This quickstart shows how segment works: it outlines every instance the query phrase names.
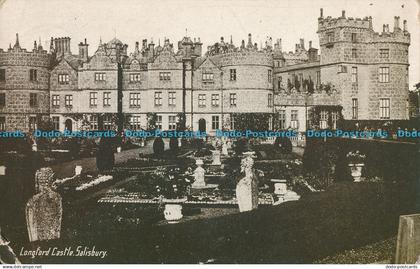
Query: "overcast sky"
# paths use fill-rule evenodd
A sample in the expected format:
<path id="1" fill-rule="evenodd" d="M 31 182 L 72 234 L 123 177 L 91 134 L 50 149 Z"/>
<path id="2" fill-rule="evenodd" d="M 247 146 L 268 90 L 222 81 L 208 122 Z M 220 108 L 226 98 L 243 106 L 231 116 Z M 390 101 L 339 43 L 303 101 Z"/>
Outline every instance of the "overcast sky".
<path id="1" fill-rule="evenodd" d="M 400 16 L 401 25 L 405 18 L 408 22 L 408 29 L 411 34 L 410 59 L 410 89 L 415 82 L 420 82 L 420 21 L 419 0 L 241 0 L 118 0 L 0 0 L 0 48 L 7 49 L 8 45 L 15 42 L 15 33 L 19 33 L 21 46 L 32 50 L 34 40 L 41 38 L 43 47 L 48 49 L 50 36 L 57 37 L 68 36 L 72 38 L 71 47 L 73 53 L 78 53 L 77 44 L 86 37 L 90 45 L 89 50 L 90 55 L 96 50 L 100 37 L 106 42 L 115 37 L 128 44 L 129 53 L 133 50 L 135 41 L 153 38 L 154 44 L 168 36 L 175 45 L 187 33 L 191 38 L 200 37 L 204 47 L 218 41 L 222 35 L 228 41 L 232 35 L 234 44 L 239 45 L 242 39 L 246 39 L 248 33 L 252 33 L 254 42 L 263 43 L 268 35 L 275 39 L 282 38 L 283 50 L 289 51 L 294 49 L 294 44 L 304 37 L 307 48 L 309 40 L 313 40 L 313 46 L 318 47 L 317 22 L 320 7 L 324 8 L 324 16 L 340 17 L 342 10 L 346 10 L 346 17 L 359 17 L 372 16 L 375 31 L 381 31 L 383 24 L 389 24 L 392 32 L 394 16 Z"/>

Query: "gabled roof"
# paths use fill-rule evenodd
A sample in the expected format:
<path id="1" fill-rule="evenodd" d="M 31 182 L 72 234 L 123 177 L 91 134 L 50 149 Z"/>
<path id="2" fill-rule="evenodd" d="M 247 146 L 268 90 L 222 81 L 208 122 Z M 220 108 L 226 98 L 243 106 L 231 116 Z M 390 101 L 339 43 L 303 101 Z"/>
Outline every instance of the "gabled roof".
<path id="1" fill-rule="evenodd" d="M 57 61 L 55 65 L 53 65 L 52 70 L 62 62 L 66 62 L 71 68 L 73 68 L 76 72 L 78 69 L 82 64 L 82 62 L 77 56 L 69 54 L 67 54 L 65 55 L 60 57 Z"/>
<path id="2" fill-rule="evenodd" d="M 207 56 L 205 57 L 199 57 L 196 59 L 195 66 L 196 66 L 195 69 L 199 69 L 201 66 L 207 62 L 208 62 L 215 67 L 219 69 L 221 68 L 210 58 L 212 57 Z"/>

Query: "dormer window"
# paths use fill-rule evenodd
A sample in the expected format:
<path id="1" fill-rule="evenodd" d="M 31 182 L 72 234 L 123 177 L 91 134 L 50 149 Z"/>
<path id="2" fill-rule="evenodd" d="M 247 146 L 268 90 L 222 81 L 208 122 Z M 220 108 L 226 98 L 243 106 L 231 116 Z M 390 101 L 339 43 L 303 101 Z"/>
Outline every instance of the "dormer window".
<path id="1" fill-rule="evenodd" d="M 67 74 L 59 74 L 58 77 L 58 83 L 61 84 L 69 84 L 69 75 Z"/>
<path id="2" fill-rule="evenodd" d="M 212 73 L 203 73 L 202 76 L 202 82 L 205 84 L 209 84 L 214 83 L 214 74 Z"/>

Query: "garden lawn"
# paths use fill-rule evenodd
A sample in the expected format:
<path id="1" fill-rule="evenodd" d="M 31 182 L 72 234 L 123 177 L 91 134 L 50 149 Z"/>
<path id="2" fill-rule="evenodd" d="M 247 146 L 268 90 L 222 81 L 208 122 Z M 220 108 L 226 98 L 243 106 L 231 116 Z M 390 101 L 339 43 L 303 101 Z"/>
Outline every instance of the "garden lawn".
<path id="1" fill-rule="evenodd" d="M 65 210 L 65 218 L 62 238 L 53 242 L 42 242 L 41 247 L 56 246 L 94 246 L 98 249 L 108 250 L 108 256 L 102 259 L 92 257 L 44 258 L 40 257 L 35 259 L 22 258 L 23 262 L 46 263 L 200 263 L 310 263 L 334 256 L 347 250 L 356 249 L 388 239 L 397 233 L 399 215 L 413 213 L 412 204 L 414 193 L 412 186 L 402 184 L 358 183 L 343 182 L 334 185 L 322 193 L 311 194 L 298 201 L 284 203 L 278 206 L 263 208 L 254 211 L 204 219 L 198 219 L 177 224 L 165 225 L 156 225 L 163 217 L 157 208 L 140 209 L 137 205 L 116 206 L 92 204 Z M 39 243 L 33 244 L 16 241 L 10 236 L 14 250 L 23 247 L 35 250 Z M 362 262 L 371 263 L 378 262 L 375 255 L 370 255 Z M 357 257 L 341 260 L 347 263 Z M 333 262 L 330 258 L 324 262 Z"/>

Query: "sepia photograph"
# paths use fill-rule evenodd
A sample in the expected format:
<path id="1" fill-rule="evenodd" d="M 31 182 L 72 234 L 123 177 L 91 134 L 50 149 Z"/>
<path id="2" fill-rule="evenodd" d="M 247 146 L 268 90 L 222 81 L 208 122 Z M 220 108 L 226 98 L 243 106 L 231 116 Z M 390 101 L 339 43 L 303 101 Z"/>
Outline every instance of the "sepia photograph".
<path id="1" fill-rule="evenodd" d="M 31 0 L 0 0 L 0 267 L 21 268 L 25 264 L 55 269 L 65 265 L 150 265 L 257 264 L 300 265 L 305 268 L 336 265 L 361 267 L 368 264 L 390 269 L 402 263 L 415 269 L 420 262 L 420 0 Z"/>

